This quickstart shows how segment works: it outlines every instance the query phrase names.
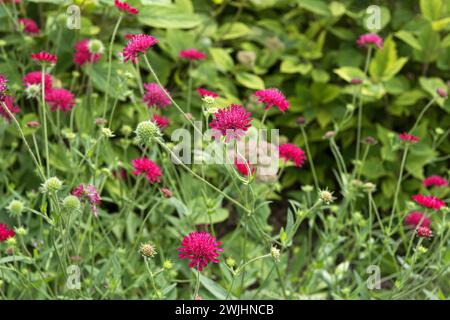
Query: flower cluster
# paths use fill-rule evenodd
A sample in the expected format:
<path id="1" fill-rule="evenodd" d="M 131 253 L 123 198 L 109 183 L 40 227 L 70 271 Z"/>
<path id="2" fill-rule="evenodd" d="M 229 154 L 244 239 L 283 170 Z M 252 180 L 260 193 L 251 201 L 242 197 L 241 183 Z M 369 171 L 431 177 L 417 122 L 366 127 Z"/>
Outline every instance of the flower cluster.
<path id="1" fill-rule="evenodd" d="M 448 186 L 448 181 L 444 178 L 440 176 L 436 175 L 432 175 L 424 179 L 423 182 L 422 182 L 425 187 L 435 186 L 440 187 L 444 187 Z"/>
<path id="2" fill-rule="evenodd" d="M 19 107 L 15 105 L 13 97 L 8 95 L 4 95 L 1 101 L 0 106 L 0 116 L 4 118 L 5 120 L 9 122 L 11 121 L 11 117 L 5 108 L 6 107 L 10 113 L 15 114 L 21 111 Z"/>
<path id="3" fill-rule="evenodd" d="M 295 165 L 295 166 L 300 167 L 304 166 L 303 165 L 305 160 L 307 159 L 304 151 L 299 147 L 295 145 L 288 143 L 279 146 L 279 156 L 287 161 L 293 161 Z"/>
<path id="4" fill-rule="evenodd" d="M 45 101 L 50 105 L 52 111 L 60 110 L 65 112 L 67 111 L 71 111 L 71 110 L 75 105 L 74 95 L 69 91 L 65 89 L 61 88 L 56 88 L 58 89 L 53 89 L 48 92 L 45 97 Z"/>
<path id="5" fill-rule="evenodd" d="M 3 242 L 7 240 L 7 239 L 15 236 L 14 230 L 9 228 L 7 224 L 0 223 L 0 242 Z"/>
<path id="6" fill-rule="evenodd" d="M 153 46 L 158 42 L 157 39 L 150 35 L 142 34 L 137 34 L 133 35 L 127 35 L 128 42 L 122 52 L 123 57 L 125 62 L 131 60 L 134 64 L 137 60 L 137 59 L 140 54 L 145 54 L 148 49 Z"/>
<path id="7" fill-rule="evenodd" d="M 171 104 L 171 101 L 168 96 L 169 94 L 167 90 L 168 89 L 161 89 L 161 88 L 158 84 L 154 83 L 145 83 L 144 85 L 145 93 L 143 97 L 143 101 L 149 108 L 153 107 L 164 108 Z"/>
<path id="8" fill-rule="evenodd" d="M 420 138 L 408 133 L 404 132 L 404 133 L 399 134 L 399 137 L 403 142 L 408 143 L 412 143 L 410 144 L 416 143 L 420 141 Z"/>
<path id="9" fill-rule="evenodd" d="M 162 116 L 160 116 L 156 114 L 154 114 L 152 118 L 154 122 L 158 125 L 158 127 L 162 130 L 169 126 L 170 122 L 169 118 Z"/>
<path id="10" fill-rule="evenodd" d="M 71 194 L 81 200 L 84 200 L 88 202 L 95 217 L 99 217 L 98 216 L 97 206 L 101 205 L 101 198 L 98 193 L 94 185 L 90 184 L 89 183 L 86 187 L 84 184 L 80 184 L 80 185 L 72 190 Z"/>
<path id="11" fill-rule="evenodd" d="M 289 107 L 289 103 L 282 92 L 275 88 L 269 88 L 271 89 L 260 90 L 255 92 L 255 96 L 258 97 L 258 101 L 263 102 L 265 105 L 265 110 L 273 106 L 277 106 L 280 111 L 285 112 Z"/>
<path id="12" fill-rule="evenodd" d="M 181 248 L 178 249 L 179 253 L 179 258 L 191 260 L 188 266 L 191 268 L 197 268 L 200 272 L 207 266 L 210 261 L 214 263 L 219 263 L 218 259 L 219 253 L 223 251 L 223 249 L 218 247 L 221 245 L 221 241 L 216 241 L 216 237 L 213 236 L 209 233 L 205 232 L 201 232 L 195 231 L 184 237 L 181 244 Z"/>
<path id="13" fill-rule="evenodd" d="M 217 137 L 224 136 L 227 142 L 233 139 L 239 140 L 251 126 L 250 123 L 252 121 L 251 114 L 245 108 L 240 105 L 233 104 L 226 108 L 218 110 L 214 115 L 214 119 L 210 123 L 210 127 L 214 129 L 214 133 L 213 134 Z"/>
<path id="14" fill-rule="evenodd" d="M 145 174 L 148 181 L 152 184 L 156 183 L 156 182 L 160 183 L 160 178 L 162 175 L 160 167 L 154 162 L 149 159 L 145 157 L 141 157 L 140 159 L 139 157 L 131 161 L 134 168 L 133 172 L 132 173 L 136 176 L 140 174 Z"/>

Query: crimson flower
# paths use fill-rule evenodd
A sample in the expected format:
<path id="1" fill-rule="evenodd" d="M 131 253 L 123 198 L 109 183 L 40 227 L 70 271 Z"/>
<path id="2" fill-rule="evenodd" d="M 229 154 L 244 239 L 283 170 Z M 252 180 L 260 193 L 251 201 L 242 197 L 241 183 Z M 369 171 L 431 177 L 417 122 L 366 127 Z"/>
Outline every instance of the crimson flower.
<path id="1" fill-rule="evenodd" d="M 448 186 L 448 181 L 444 178 L 440 176 L 436 175 L 432 175 L 424 179 L 423 182 L 422 182 L 425 187 L 435 186 L 439 187 L 443 187 Z"/>
<path id="2" fill-rule="evenodd" d="M 420 194 L 416 194 L 418 195 L 413 195 L 412 198 L 415 202 L 424 207 L 426 207 L 431 209 L 438 210 L 445 205 L 445 202 L 438 198 L 439 197 L 431 196 L 427 196 Z"/>
<path id="3" fill-rule="evenodd" d="M 293 144 L 287 143 L 279 146 L 279 154 L 281 158 L 285 159 L 285 161 L 293 161 L 296 167 L 303 167 L 304 162 L 307 158 L 304 151 L 299 147 Z"/>
<path id="4" fill-rule="evenodd" d="M 55 111 L 58 109 L 65 112 L 67 111 L 71 111 L 71 110 L 75 105 L 74 95 L 69 91 L 65 89 L 61 88 L 56 88 L 58 89 L 53 89 L 48 92 L 45 97 L 45 101 L 51 106 L 51 111 Z"/>
<path id="5" fill-rule="evenodd" d="M 213 98 L 215 98 L 219 96 L 220 95 L 212 91 L 202 88 L 198 88 L 197 90 L 198 92 L 202 97 L 209 96 Z"/>
<path id="6" fill-rule="evenodd" d="M 421 226 L 419 227 L 418 227 L 416 232 L 418 237 L 426 238 L 430 238 L 432 235 L 431 229 L 429 227 Z"/>
<path id="7" fill-rule="evenodd" d="M 179 57 L 187 59 L 191 61 L 200 60 L 206 58 L 206 54 L 197 50 L 194 48 L 189 48 L 191 49 L 181 50 L 179 53 Z"/>
<path id="8" fill-rule="evenodd" d="M 235 162 L 235 166 L 236 168 L 242 175 L 247 176 L 248 176 L 248 169 L 246 163 L 240 160 L 236 159 Z M 253 168 L 247 163 L 250 168 L 251 174 L 253 174 L 255 170 L 255 168 Z"/>
<path id="9" fill-rule="evenodd" d="M 420 141 L 420 138 L 413 135 L 409 134 L 405 132 L 400 134 L 399 133 L 399 138 L 406 143 L 416 143 Z"/>
<path id="10" fill-rule="evenodd" d="M 197 268 L 200 272 L 207 266 L 210 261 L 214 263 L 218 263 L 220 261 L 218 259 L 219 253 L 224 250 L 218 246 L 221 245 L 221 241 L 216 241 L 216 237 L 213 236 L 209 233 L 205 232 L 201 232 L 195 231 L 184 237 L 182 241 L 181 246 L 178 250 L 180 259 L 186 259 L 190 260 L 189 267 L 192 268 Z"/>
<path id="11" fill-rule="evenodd" d="M 275 88 L 268 88 L 270 89 L 260 90 L 256 91 L 254 95 L 258 97 L 258 101 L 261 102 L 265 103 L 265 110 L 266 110 L 272 106 L 274 106 L 278 107 L 280 111 L 284 112 L 285 111 L 289 108 L 289 103 L 286 99 L 283 93 L 279 90 Z"/>
<path id="12" fill-rule="evenodd" d="M 379 36 L 378 35 L 373 33 L 368 33 L 370 34 L 364 34 L 359 37 L 357 41 L 358 46 L 362 47 L 366 47 L 366 48 L 370 45 L 374 45 L 379 49 L 381 49 L 383 46 L 383 39 Z"/>
<path id="13" fill-rule="evenodd" d="M 213 128 L 213 134 L 216 138 L 220 136 L 224 136 L 227 143 L 231 139 L 235 139 L 239 140 L 240 136 L 243 136 L 250 126 L 250 122 L 252 121 L 251 114 L 245 108 L 240 105 L 233 104 L 228 107 L 224 109 L 219 109 L 214 115 L 214 119 L 210 122 L 210 127 Z"/>
<path id="14" fill-rule="evenodd" d="M 33 35 L 39 34 L 40 30 L 35 21 L 31 19 L 27 18 L 19 18 L 18 20 L 19 24 L 23 26 L 23 31 L 28 34 Z"/>
<path id="15" fill-rule="evenodd" d="M 134 15 L 138 14 L 139 12 L 139 10 L 133 7 L 126 2 L 124 1 L 122 2 L 118 0 L 114 0 L 114 4 L 119 11 L 128 13 Z"/>
<path id="16" fill-rule="evenodd" d="M 159 85 L 155 83 L 146 83 L 143 85 L 146 92 L 145 93 L 143 97 L 143 101 L 149 108 L 155 106 L 160 108 L 164 108 L 171 104 L 171 102 L 167 94 L 169 94 L 167 90 L 163 91 Z"/>
<path id="17" fill-rule="evenodd" d="M 129 41 L 123 50 L 122 55 L 123 53 L 124 62 L 131 60 L 134 64 L 140 54 L 145 54 L 147 50 L 159 41 L 151 35 L 141 34 L 136 34 L 134 35 L 127 35 L 126 38 Z"/>
<path id="18" fill-rule="evenodd" d="M 145 157 L 139 158 L 139 157 L 133 160 L 132 161 L 132 162 L 134 169 L 132 173 L 136 176 L 140 174 L 145 174 L 148 181 L 152 184 L 156 183 L 156 182 L 160 183 L 160 178 L 162 175 L 160 167 L 154 162 L 149 159 Z"/>
<path id="19" fill-rule="evenodd" d="M 92 53 L 89 48 L 90 39 L 85 39 L 76 43 L 75 48 L 75 52 L 73 60 L 77 65 L 81 66 L 85 64 L 86 63 L 96 63 L 100 59 L 101 55 L 100 53 Z"/>
<path id="20" fill-rule="evenodd" d="M 427 217 L 422 213 L 417 211 L 413 211 L 406 216 L 404 221 L 406 225 L 416 228 L 420 223 L 420 226 L 426 227 L 430 227 L 431 223 L 430 219 Z"/>
<path id="21" fill-rule="evenodd" d="M 31 58 L 37 62 L 43 64 L 49 63 L 53 65 L 56 64 L 57 60 L 57 58 L 56 56 L 44 51 L 42 51 L 38 53 L 31 54 Z"/>
<path id="22" fill-rule="evenodd" d="M 8 79 L 2 74 L 0 74 L 0 101 L 2 101 L 8 88 L 7 81 L 8 83 Z"/>
<path id="23" fill-rule="evenodd" d="M 42 82 L 42 72 L 40 71 L 35 71 L 27 73 L 23 78 L 22 80 L 24 85 L 26 89 L 27 88 L 32 85 L 38 85 L 40 86 Z M 48 91 L 47 90 L 52 88 L 53 86 L 53 80 L 52 76 L 46 73 L 44 73 L 44 90 Z"/>
<path id="24" fill-rule="evenodd" d="M 166 117 L 157 115 L 158 114 L 154 114 L 153 116 L 153 120 L 158 126 L 161 130 L 165 129 L 170 124 L 170 120 Z"/>
<path id="25" fill-rule="evenodd" d="M 7 239 L 15 236 L 13 229 L 9 229 L 8 225 L 6 224 L 0 223 L 0 242 L 3 242 L 7 240 Z"/>
<path id="26" fill-rule="evenodd" d="M 90 184 L 86 186 L 84 184 L 80 184 L 80 185 L 72 190 L 71 194 L 77 197 L 82 200 L 86 200 L 90 205 L 92 211 L 95 217 L 98 217 L 97 206 L 97 205 L 101 205 L 101 198 L 98 193 L 94 185 Z"/>
<path id="27" fill-rule="evenodd" d="M 4 118 L 6 121 L 11 122 L 11 118 L 7 111 L 6 112 L 5 107 L 13 114 L 20 112 L 20 108 L 14 104 L 14 101 L 13 97 L 8 95 L 4 95 L 2 100 L 0 102 L 3 102 L 1 103 L 0 104 L 0 116 Z"/>

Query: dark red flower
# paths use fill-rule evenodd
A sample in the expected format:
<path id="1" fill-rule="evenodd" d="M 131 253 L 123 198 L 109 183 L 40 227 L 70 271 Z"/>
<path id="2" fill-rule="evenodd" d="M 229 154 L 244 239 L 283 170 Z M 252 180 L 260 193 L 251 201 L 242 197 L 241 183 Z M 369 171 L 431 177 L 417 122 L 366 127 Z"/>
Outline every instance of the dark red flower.
<path id="1" fill-rule="evenodd" d="M 413 135 L 409 134 L 405 132 L 400 134 L 399 133 L 399 138 L 403 141 L 407 143 L 416 143 L 420 141 L 420 138 Z"/>
<path id="2" fill-rule="evenodd" d="M 101 55 L 100 53 L 92 53 L 89 48 L 90 39 L 85 39 L 80 41 L 75 45 L 74 63 L 75 63 L 80 66 L 84 65 L 86 63 L 96 63 L 100 59 Z"/>
<path id="3" fill-rule="evenodd" d="M 423 214 L 423 213 L 417 211 L 413 211 L 406 216 L 404 221 L 406 225 L 416 228 L 420 222 L 420 226 L 426 227 L 430 227 L 431 223 L 430 219 Z"/>
<path id="4" fill-rule="evenodd" d="M 186 259 L 190 260 L 189 267 L 192 268 L 197 268 L 200 272 L 207 266 L 210 261 L 214 263 L 218 263 L 220 261 L 218 259 L 219 253 L 224 250 L 218 246 L 222 243 L 216 240 L 216 238 L 209 233 L 205 232 L 198 233 L 200 232 L 195 231 L 184 237 L 181 244 L 181 248 L 178 249 L 180 259 Z"/>
<path id="5" fill-rule="evenodd" d="M 10 122 L 11 118 L 7 111 L 5 109 L 4 104 L 12 114 L 16 114 L 16 113 L 20 112 L 20 108 L 14 104 L 14 98 L 8 95 L 4 95 L 3 99 L 0 102 L 0 116 L 4 118 L 6 121 Z"/>
<path id="6" fill-rule="evenodd" d="M 191 49 L 182 50 L 179 52 L 179 56 L 180 58 L 184 58 L 190 60 L 190 61 L 199 60 L 206 58 L 206 54 L 197 50 L 194 48 L 189 48 Z"/>
<path id="7" fill-rule="evenodd" d="M 140 54 L 145 54 L 147 50 L 158 42 L 157 39 L 150 35 L 142 34 L 138 34 L 134 35 L 127 35 L 128 42 L 123 50 L 122 55 L 123 53 L 124 63 L 130 60 L 134 63 L 137 59 Z"/>
<path id="8" fill-rule="evenodd" d="M 432 186 L 443 187 L 448 186 L 448 181 L 444 178 L 440 176 L 436 175 L 432 175 L 423 180 L 423 185 L 426 187 Z"/>
<path id="9" fill-rule="evenodd" d="M 0 223 L 0 242 L 3 242 L 7 240 L 7 239 L 15 236 L 13 229 L 9 229 L 7 224 Z"/>
<path id="10" fill-rule="evenodd" d="M 142 173 L 146 175 L 147 180 L 152 184 L 156 183 L 156 182 L 160 183 L 160 178 L 162 175 L 160 167 L 154 162 L 149 159 L 145 157 L 139 158 L 132 160 L 132 162 L 134 169 L 132 173 L 137 176 L 137 175 L 142 174 Z"/>
<path id="11" fill-rule="evenodd" d="M 432 233 L 430 228 L 423 226 L 417 228 L 417 235 L 418 237 L 429 238 L 432 236 Z"/>
<path id="12" fill-rule="evenodd" d="M 304 163 L 305 160 L 307 159 L 304 151 L 299 147 L 293 144 L 287 143 L 279 146 L 279 153 L 280 157 L 285 159 L 287 161 L 293 161 L 297 167 L 302 167 Z"/>
<path id="13" fill-rule="evenodd" d="M 219 96 L 220 95 L 212 91 L 202 88 L 198 88 L 197 90 L 199 94 L 203 97 L 208 96 L 215 98 Z"/>
<path id="14" fill-rule="evenodd" d="M 28 34 L 33 35 L 39 34 L 40 30 L 35 21 L 31 19 L 27 18 L 19 18 L 18 20 L 19 24 L 23 26 L 23 31 Z"/>
<path id="15" fill-rule="evenodd" d="M 158 84 L 154 83 L 145 83 L 144 85 L 145 93 L 143 97 L 143 101 L 149 108 L 155 106 L 160 108 L 164 108 L 171 104 L 171 101 L 167 95 L 168 93 L 167 89 L 163 89 L 166 91 L 164 92 Z"/>
<path id="16" fill-rule="evenodd" d="M 431 209 L 438 210 L 442 207 L 445 206 L 445 202 L 438 198 L 439 197 L 431 196 L 427 196 L 420 194 L 416 194 L 418 195 L 413 195 L 412 199 L 417 203 L 420 205 Z"/>
<path id="17" fill-rule="evenodd" d="M 210 122 L 210 127 L 214 129 L 215 132 L 213 134 L 217 137 L 221 135 L 224 136 L 227 142 L 231 139 L 235 139 L 239 140 L 240 136 L 243 136 L 250 126 L 250 122 L 252 121 L 251 114 L 245 108 L 240 105 L 233 104 L 228 107 L 224 109 L 219 109 L 214 115 L 214 119 Z"/>
<path id="18" fill-rule="evenodd" d="M 30 86 L 31 85 L 41 85 L 42 81 L 42 72 L 40 71 L 34 71 L 28 73 L 24 76 L 22 80 L 25 87 L 26 88 Z M 52 89 L 53 85 L 53 80 L 52 76 L 46 73 L 44 73 L 44 90 L 47 91 L 48 89 Z"/>
<path id="19" fill-rule="evenodd" d="M 49 63 L 54 65 L 57 61 L 57 57 L 56 56 L 44 51 L 41 51 L 41 52 L 33 54 L 31 54 L 31 58 L 37 62 L 42 64 L 43 63 Z"/>
<path id="20" fill-rule="evenodd" d="M 119 11 L 120 11 L 135 15 L 139 13 L 139 10 L 133 7 L 126 2 L 124 1 L 122 2 L 118 0 L 114 0 L 115 7 L 119 9 Z"/>
<path id="21" fill-rule="evenodd" d="M 289 108 L 289 103 L 286 99 L 283 93 L 279 90 L 275 88 L 269 88 L 271 89 L 260 90 L 255 92 L 255 96 L 258 97 L 258 101 L 265 103 L 265 110 L 266 110 L 272 106 L 274 106 L 278 107 L 280 111 L 284 112 L 285 111 Z"/>
<path id="22" fill-rule="evenodd" d="M 53 89 L 48 92 L 45 97 L 45 101 L 51 106 L 51 111 L 55 111 L 58 109 L 65 112 L 67 111 L 71 111 L 71 110 L 75 105 L 74 95 L 69 91 L 65 89 L 59 88 L 55 89 Z"/>
<path id="23" fill-rule="evenodd" d="M 72 190 L 71 194 L 77 197 L 82 200 L 86 200 L 90 205 L 92 211 L 95 217 L 98 217 L 97 206 L 102 204 L 101 203 L 101 198 L 98 193 L 94 185 L 90 184 L 86 186 L 84 184 L 80 184 L 80 185 Z"/>
<path id="24" fill-rule="evenodd" d="M 153 116 L 153 120 L 158 126 L 161 130 L 165 129 L 170 124 L 170 120 L 166 117 L 157 115 L 158 114 L 154 114 Z"/>
<path id="25" fill-rule="evenodd" d="M 235 162 L 235 166 L 236 168 L 242 175 L 247 176 L 248 176 L 248 169 L 246 163 L 245 163 L 241 160 L 236 159 Z M 253 174 L 255 170 L 255 168 L 252 168 L 247 162 L 249 169 L 250 167 L 251 174 Z"/>

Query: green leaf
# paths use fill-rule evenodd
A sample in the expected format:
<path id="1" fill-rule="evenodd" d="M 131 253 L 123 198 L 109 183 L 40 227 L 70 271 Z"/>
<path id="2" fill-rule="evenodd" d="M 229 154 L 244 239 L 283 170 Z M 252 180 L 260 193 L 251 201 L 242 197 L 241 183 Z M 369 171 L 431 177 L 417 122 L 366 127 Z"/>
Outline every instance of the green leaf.
<path id="1" fill-rule="evenodd" d="M 333 72 L 335 73 L 344 80 L 350 83 L 353 78 L 358 78 L 364 80 L 367 78 L 362 70 L 358 68 L 354 67 L 340 67 L 342 68 L 334 69 Z"/>
<path id="2" fill-rule="evenodd" d="M 329 17 L 331 14 L 330 10 L 326 3 L 321 0 L 297 0 L 297 2 L 301 8 L 305 9 L 316 14 Z"/>
<path id="3" fill-rule="evenodd" d="M 228 51 L 222 48 L 209 48 L 209 51 L 214 62 L 216 66 L 220 71 L 224 72 L 232 70 L 234 67 L 234 62 Z"/>
<path id="4" fill-rule="evenodd" d="M 218 299 L 223 300 L 226 298 L 227 294 L 227 290 L 226 290 L 216 282 L 200 274 L 200 281 L 203 287 L 209 291 L 214 297 Z M 236 298 L 232 296 L 232 294 L 227 298 L 234 299 Z"/>
<path id="5" fill-rule="evenodd" d="M 370 75 L 377 81 L 388 81 L 393 77 L 401 70 L 408 60 L 406 57 L 398 58 L 397 53 L 396 45 L 391 36 L 389 36 L 386 40 L 382 49 L 377 50 L 373 59 L 370 65 L 369 70 Z"/>
<path id="6" fill-rule="evenodd" d="M 244 72 L 240 72 L 235 75 L 235 77 L 238 83 L 250 89 L 260 90 L 265 88 L 264 81 L 258 76 L 250 73 Z"/>
<path id="7" fill-rule="evenodd" d="M 282 61 L 282 62 L 280 66 L 280 72 L 290 74 L 299 73 L 303 75 L 307 74 L 311 71 L 313 67 L 311 63 L 307 62 L 308 63 L 298 63 L 298 59 L 291 57 L 289 57 Z"/>
<path id="8" fill-rule="evenodd" d="M 209 214 L 205 212 L 196 218 L 194 222 L 195 225 L 206 224 L 212 223 L 213 224 L 225 221 L 229 216 L 229 212 L 227 209 L 223 208 L 217 208 L 214 213 L 210 215 Z"/>
<path id="9" fill-rule="evenodd" d="M 245 24 L 240 22 L 237 22 L 233 23 L 226 23 L 222 25 L 219 29 L 217 33 L 217 39 L 226 40 L 233 39 L 241 37 L 248 35 L 251 31 L 251 29 Z"/>
<path id="10" fill-rule="evenodd" d="M 426 18 L 433 21 L 439 19 L 441 16 L 441 12 L 443 12 L 443 5 L 442 0 L 420 0 L 420 8 L 423 15 Z"/>
<path id="11" fill-rule="evenodd" d="M 169 5 L 148 4 L 140 10 L 138 17 L 139 22 L 145 25 L 157 28 L 178 29 L 188 29 L 193 28 L 203 23 L 202 16 L 191 12 L 187 12 L 183 8 L 183 6 Z"/>
<path id="12" fill-rule="evenodd" d="M 411 33 L 410 32 L 401 30 L 396 33 L 395 36 L 403 41 L 409 45 L 413 48 L 420 51 L 421 49 L 422 51 L 422 47 L 420 43 L 415 36 Z"/>
<path id="13" fill-rule="evenodd" d="M 447 88 L 447 86 L 443 80 L 439 78 L 430 78 L 420 77 L 419 79 L 419 83 L 423 90 L 424 90 L 429 94 L 436 99 L 436 103 L 441 107 L 443 107 L 445 102 L 445 99 L 441 98 L 437 93 L 437 89 L 440 88 Z"/>

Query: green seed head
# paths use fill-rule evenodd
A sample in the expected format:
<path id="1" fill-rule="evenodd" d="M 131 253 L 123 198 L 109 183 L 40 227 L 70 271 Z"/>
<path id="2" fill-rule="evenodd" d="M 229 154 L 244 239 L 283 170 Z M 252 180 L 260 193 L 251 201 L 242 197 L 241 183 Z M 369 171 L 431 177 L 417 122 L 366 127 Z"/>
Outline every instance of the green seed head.
<path id="1" fill-rule="evenodd" d="M 235 258 L 234 260 L 232 257 L 228 257 L 226 260 L 226 264 L 231 268 L 233 268 L 236 264 Z"/>
<path id="2" fill-rule="evenodd" d="M 19 236 L 26 236 L 28 234 L 28 230 L 23 227 L 19 227 L 15 229 L 15 233 Z"/>
<path id="3" fill-rule="evenodd" d="M 24 204 L 20 201 L 16 200 L 12 200 L 7 208 L 8 211 L 14 216 L 20 216 L 22 213 L 24 209 Z"/>
<path id="4" fill-rule="evenodd" d="M 43 193 L 56 192 L 60 190 L 61 190 L 63 184 L 61 180 L 60 180 L 56 177 L 52 177 L 48 179 L 41 185 L 41 190 Z"/>
<path id="5" fill-rule="evenodd" d="M 135 131 L 136 135 L 136 140 L 138 144 L 142 145 L 146 145 L 152 142 L 155 138 L 159 138 L 161 135 L 159 128 L 155 122 L 151 121 L 144 121 L 140 123 L 139 123 Z"/>
<path id="6" fill-rule="evenodd" d="M 163 264 L 163 268 L 167 270 L 171 269 L 173 268 L 173 264 L 171 260 L 165 260 Z"/>
<path id="7" fill-rule="evenodd" d="M 63 200 L 63 206 L 66 211 L 70 213 L 78 212 L 80 210 L 81 206 L 81 204 L 79 200 L 76 196 L 70 195 Z"/>
<path id="8" fill-rule="evenodd" d="M 270 253 L 273 259 L 277 262 L 280 260 L 280 250 L 278 249 L 274 246 L 273 246 Z"/>
<path id="9" fill-rule="evenodd" d="M 139 251 L 144 258 L 153 258 L 157 253 L 155 247 L 150 243 L 142 243 L 140 246 L 140 247 Z"/>
<path id="10" fill-rule="evenodd" d="M 103 54 L 105 49 L 103 44 L 100 40 L 94 39 L 89 41 L 88 47 L 91 53 L 98 54 Z"/>

